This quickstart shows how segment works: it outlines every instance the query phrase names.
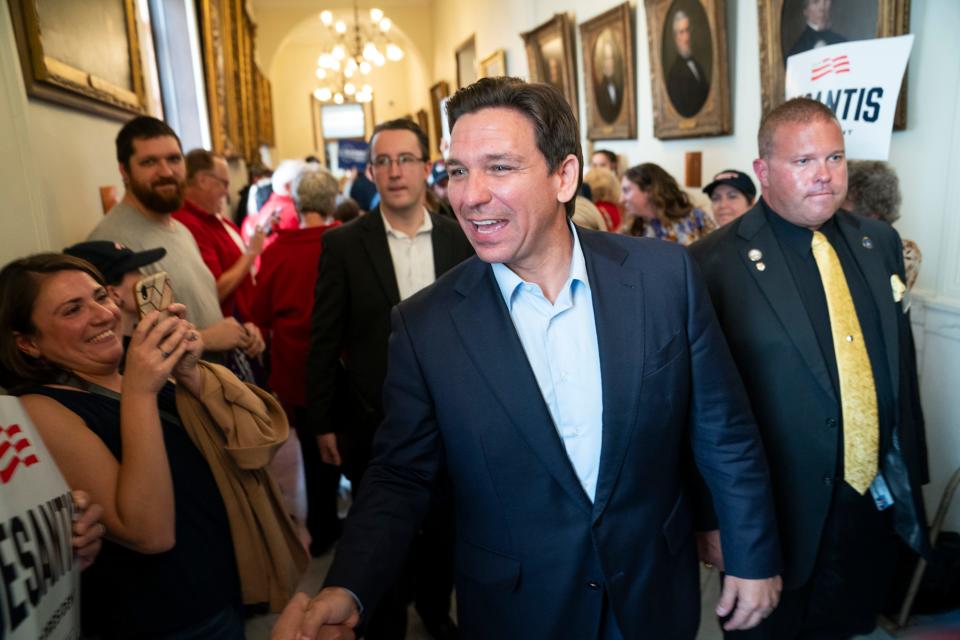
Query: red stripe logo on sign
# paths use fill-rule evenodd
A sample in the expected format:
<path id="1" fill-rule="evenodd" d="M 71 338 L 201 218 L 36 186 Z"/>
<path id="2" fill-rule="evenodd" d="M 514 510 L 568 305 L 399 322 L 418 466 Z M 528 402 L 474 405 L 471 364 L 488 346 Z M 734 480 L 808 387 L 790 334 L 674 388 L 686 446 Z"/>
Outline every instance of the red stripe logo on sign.
<path id="1" fill-rule="evenodd" d="M 0 484 L 7 484 L 11 479 L 20 466 L 28 467 L 39 462 L 37 455 L 29 450 L 33 448 L 29 441 L 23 433 L 21 428 L 17 423 L 6 427 L 0 427 Z"/>

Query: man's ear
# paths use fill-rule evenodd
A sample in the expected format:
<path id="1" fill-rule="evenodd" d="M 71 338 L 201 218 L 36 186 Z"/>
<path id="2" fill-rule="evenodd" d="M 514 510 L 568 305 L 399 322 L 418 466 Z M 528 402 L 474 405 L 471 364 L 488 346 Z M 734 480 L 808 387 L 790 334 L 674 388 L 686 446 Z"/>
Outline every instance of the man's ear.
<path id="1" fill-rule="evenodd" d="M 758 158 L 753 161 L 753 170 L 763 188 L 768 187 L 768 178 L 769 168 L 766 160 L 762 158 Z"/>
<path id="2" fill-rule="evenodd" d="M 32 336 L 28 336 L 18 332 L 14 332 L 15 338 L 15 344 L 20 351 L 34 358 L 40 358 L 40 353 L 39 349 L 36 345 L 35 338 Z"/>
<path id="3" fill-rule="evenodd" d="M 107 284 L 105 288 L 108 294 L 117 306 L 118 308 L 123 309 L 124 305 L 123 303 L 123 299 L 120 293 L 119 286 L 111 285 Z"/>
<path id="4" fill-rule="evenodd" d="M 374 176 L 372 167 L 373 167 L 372 160 L 366 164 L 364 173 L 370 182 L 374 182 Z"/>
<path id="5" fill-rule="evenodd" d="M 118 169 L 121 175 L 123 183 L 125 186 L 130 184 L 129 172 L 126 167 L 123 163 L 118 163 Z"/>
<path id="6" fill-rule="evenodd" d="M 580 171 L 580 163 L 575 155 L 569 154 L 562 162 L 556 173 L 560 181 L 560 187 L 557 196 L 559 202 L 564 203 L 572 200 L 576 195 Z"/>

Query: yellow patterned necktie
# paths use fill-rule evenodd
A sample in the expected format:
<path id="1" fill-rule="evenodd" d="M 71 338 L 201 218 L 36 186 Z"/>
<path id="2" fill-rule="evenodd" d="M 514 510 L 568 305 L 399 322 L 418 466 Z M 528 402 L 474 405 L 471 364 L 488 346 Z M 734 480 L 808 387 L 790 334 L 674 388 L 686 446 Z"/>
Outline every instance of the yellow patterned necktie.
<path id="1" fill-rule="evenodd" d="M 836 253 L 827 238 L 820 231 L 813 231 L 812 250 L 821 278 L 827 302 L 839 380 L 842 410 L 844 453 L 844 480 L 862 495 L 872 483 L 877 473 L 879 441 L 879 426 L 876 392 L 872 370 L 863 335 L 844 274 Z"/>

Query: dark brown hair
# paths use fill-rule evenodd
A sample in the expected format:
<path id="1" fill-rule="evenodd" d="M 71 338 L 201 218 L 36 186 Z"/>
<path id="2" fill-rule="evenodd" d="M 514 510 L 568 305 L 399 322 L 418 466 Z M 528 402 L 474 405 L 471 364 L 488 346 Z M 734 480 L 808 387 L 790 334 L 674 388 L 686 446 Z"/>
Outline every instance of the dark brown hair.
<path id="1" fill-rule="evenodd" d="M 623 176 L 635 184 L 649 196 L 657 210 L 657 216 L 663 220 L 678 220 L 688 216 L 693 208 L 686 192 L 681 189 L 675 179 L 671 175 L 658 165 L 653 163 L 645 163 L 629 168 Z"/>
<path id="2" fill-rule="evenodd" d="M 32 320 L 32 312 L 43 282 L 49 275 L 65 271 L 83 271 L 99 283 L 104 285 L 104 278 L 94 266 L 83 260 L 69 255 L 54 253 L 42 253 L 12 261 L 0 271 L 0 385 L 9 390 L 15 390 L 19 387 L 53 382 L 63 373 L 61 369 L 41 358 L 35 358 L 21 351 L 16 344 L 17 334 L 32 335 L 38 331 Z"/>
<path id="3" fill-rule="evenodd" d="M 762 119 L 758 133 L 758 150 L 760 158 L 768 158 L 773 153 L 774 139 L 777 130 L 782 124 L 794 123 L 807 124 L 819 121 L 833 121 L 839 128 L 839 122 L 831 109 L 819 101 L 803 97 L 799 97 L 788 100 L 767 113 Z"/>
<path id="4" fill-rule="evenodd" d="M 421 160 L 429 161 L 429 145 L 427 135 L 416 123 L 411 120 L 404 118 L 400 118 L 381 123 L 375 126 L 370 139 L 370 153 L 372 154 L 373 143 L 375 138 L 380 132 L 391 130 L 408 131 L 412 133 L 416 136 L 421 152 Z"/>
<path id="5" fill-rule="evenodd" d="M 117 160 L 129 171 L 130 167 L 129 161 L 133 154 L 133 141 L 138 139 L 142 140 L 170 136 L 177 140 L 178 147 L 182 148 L 180 140 L 176 133 L 163 121 L 150 116 L 138 116 L 126 123 L 121 129 L 116 138 L 116 146 Z"/>
<path id="6" fill-rule="evenodd" d="M 575 198 L 581 189 L 583 160 L 578 124 L 570 107 L 563 95 L 552 85 L 541 83 L 528 83 L 518 78 L 497 77 L 482 79 L 457 91 L 447 104 L 451 131 L 459 117 L 489 108 L 507 108 L 517 111 L 528 119 L 533 126 L 537 147 L 545 159 L 550 173 L 556 172 L 568 155 L 574 155 L 579 163 L 577 190 L 565 204 L 566 214 L 571 217 L 575 209 Z"/>
<path id="7" fill-rule="evenodd" d="M 212 172 L 214 168 L 215 155 L 209 151 L 201 148 L 197 148 L 190 151 L 185 155 L 186 177 L 188 181 L 192 181 L 199 172 Z"/>
<path id="8" fill-rule="evenodd" d="M 618 169 L 619 161 L 618 156 L 613 152 L 609 150 L 603 149 L 598 149 L 593 151 L 593 155 L 597 155 L 599 154 L 605 156 L 610 164 L 613 168 L 612 170 L 615 174 Z"/>

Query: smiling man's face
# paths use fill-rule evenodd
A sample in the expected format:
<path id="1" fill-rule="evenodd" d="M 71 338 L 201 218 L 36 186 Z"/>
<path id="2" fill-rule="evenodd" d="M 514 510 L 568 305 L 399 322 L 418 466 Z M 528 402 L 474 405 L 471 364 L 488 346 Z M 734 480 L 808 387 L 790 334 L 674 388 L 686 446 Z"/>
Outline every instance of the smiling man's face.
<path id="1" fill-rule="evenodd" d="M 537 268 L 560 244 L 557 239 L 568 233 L 564 203 L 574 197 L 580 168 L 575 156 L 569 155 L 555 171 L 550 171 L 546 159 L 537 146 L 533 124 L 527 117 L 514 109 L 496 107 L 483 109 L 460 117 L 452 130 L 450 157 L 446 165 L 450 175 L 449 190 L 450 202 L 466 235 L 481 259 L 491 263 L 505 263 L 517 272 Z"/>

